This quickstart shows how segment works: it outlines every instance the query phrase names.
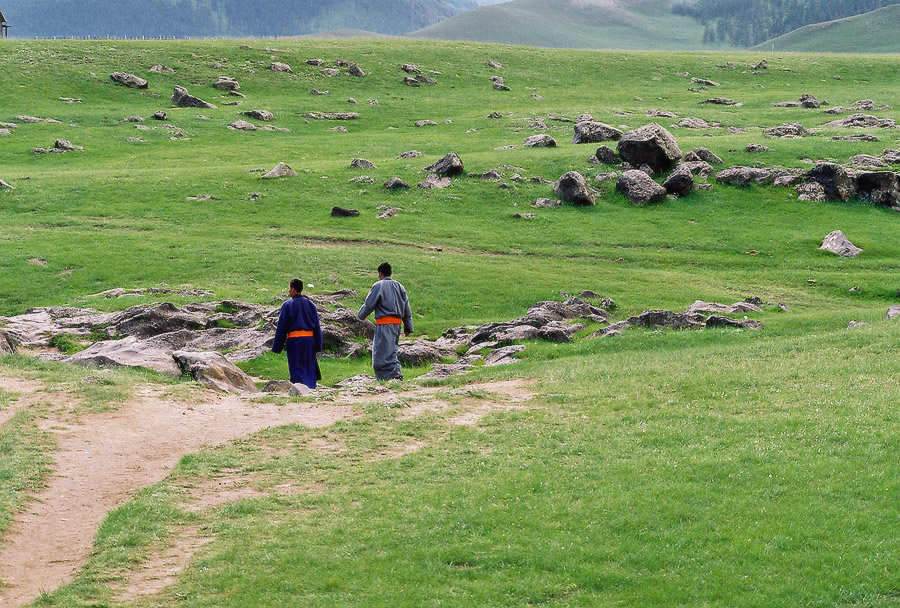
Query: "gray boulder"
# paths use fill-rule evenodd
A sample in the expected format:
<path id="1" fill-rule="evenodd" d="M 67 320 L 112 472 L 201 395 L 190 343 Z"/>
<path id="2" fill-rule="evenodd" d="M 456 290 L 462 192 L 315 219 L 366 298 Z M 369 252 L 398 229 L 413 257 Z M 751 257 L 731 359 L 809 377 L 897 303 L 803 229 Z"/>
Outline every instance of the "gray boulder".
<path id="1" fill-rule="evenodd" d="M 450 152 L 435 163 L 423 169 L 423 172 L 435 173 L 444 176 L 452 176 L 464 174 L 464 166 L 459 156 L 455 152 Z"/>
<path id="2" fill-rule="evenodd" d="M 888 149 L 884 149 L 883 153 L 883 157 L 886 162 L 892 164 L 900 164 L 900 150 Z"/>
<path id="3" fill-rule="evenodd" d="M 617 150 L 621 158 L 633 166 L 638 167 L 646 164 L 654 171 L 666 171 L 672 169 L 682 158 L 682 154 L 675 139 L 671 133 L 657 123 L 651 123 L 637 129 L 624 133 L 618 141 Z"/>
<path id="4" fill-rule="evenodd" d="M 549 135 L 545 134 L 537 134 L 526 138 L 523 144 L 526 147 L 556 147 L 557 143 L 555 139 Z"/>
<path id="5" fill-rule="evenodd" d="M 112 340 L 97 342 L 87 349 L 68 357 L 63 361 L 93 367 L 143 367 L 176 377 L 181 376 L 181 371 L 169 351 L 158 348 L 151 348 L 143 341 L 133 336 L 118 340 Z"/>
<path id="6" fill-rule="evenodd" d="M 886 162 L 879 158 L 872 155 L 864 154 L 860 154 L 853 156 L 850 160 L 849 165 L 853 167 L 873 169 L 883 168 L 887 168 L 890 166 Z"/>
<path id="7" fill-rule="evenodd" d="M 227 76 L 219 76 L 218 80 L 213 84 L 213 87 L 220 90 L 228 91 L 235 90 L 239 90 L 240 86 L 236 78 Z"/>
<path id="8" fill-rule="evenodd" d="M 747 186 L 752 183 L 759 185 L 763 185 L 769 183 L 773 177 L 773 169 L 741 166 L 735 166 L 718 172 L 715 178 L 716 182 L 740 186 Z"/>
<path id="9" fill-rule="evenodd" d="M 818 164 L 812 169 L 808 171 L 805 175 L 809 180 L 821 184 L 824 189 L 826 198 L 830 200 L 848 201 L 857 193 L 853 181 L 845 168 L 839 164 L 824 162 Z"/>
<path id="10" fill-rule="evenodd" d="M 131 88 L 145 89 L 148 88 L 148 81 L 128 73 L 115 72 L 110 75 L 111 80 Z"/>
<path id="11" fill-rule="evenodd" d="M 621 160 L 616 152 L 611 148 L 602 144 L 596 149 L 595 156 L 599 163 L 610 165 L 614 165 L 620 162 Z"/>
<path id="12" fill-rule="evenodd" d="M 274 119 L 274 116 L 272 112 L 265 110 L 250 110 L 241 112 L 241 114 L 260 121 L 268 122 Z"/>
<path id="13" fill-rule="evenodd" d="M 293 73 L 292 68 L 288 64 L 281 62 L 272 62 L 267 69 L 271 71 L 286 73 Z"/>
<path id="14" fill-rule="evenodd" d="M 664 180 L 662 186 L 668 193 L 679 197 L 683 197 L 689 195 L 693 187 L 694 181 L 692 173 L 686 170 L 677 170 Z"/>
<path id="15" fill-rule="evenodd" d="M 897 124 L 894 119 L 881 119 L 875 116 L 858 113 L 849 116 L 845 118 L 832 121 L 824 124 L 823 127 L 832 128 L 861 128 L 896 128 Z"/>
<path id="16" fill-rule="evenodd" d="M 256 386 L 250 377 L 218 352 L 196 352 L 176 351 L 171 355 L 184 373 L 194 378 L 204 386 L 221 392 L 234 393 L 256 392 Z"/>
<path id="17" fill-rule="evenodd" d="M 690 173 L 693 175 L 698 175 L 703 179 L 707 179 L 714 171 L 713 167 L 708 162 L 696 160 L 698 161 L 688 161 L 679 163 L 676 168 L 676 171 L 685 171 Z"/>
<path id="18" fill-rule="evenodd" d="M 900 205 L 900 181 L 895 173 L 887 171 L 873 171 L 858 173 L 855 180 L 859 199 L 877 204 L 891 207 Z"/>
<path id="19" fill-rule="evenodd" d="M 603 123 L 592 121 L 584 121 L 575 123 L 572 144 L 593 143 L 598 143 L 608 141 L 615 141 L 620 139 L 623 134 L 621 130 Z"/>
<path id="20" fill-rule="evenodd" d="M 883 320 L 890 320 L 900 318 L 900 305 L 894 305 L 889 307 L 888 311 L 884 314 Z"/>
<path id="21" fill-rule="evenodd" d="M 720 164 L 724 161 L 719 157 L 704 147 L 698 147 L 685 154 L 684 159 L 685 162 L 690 162 L 703 161 L 712 164 Z"/>
<path id="22" fill-rule="evenodd" d="M 194 96 L 189 94 L 186 88 L 176 85 L 175 84 L 172 102 L 176 105 L 182 107 L 192 107 L 201 108 L 214 109 L 217 107 L 210 103 L 204 101 Z"/>
<path id="23" fill-rule="evenodd" d="M 648 174 L 643 171 L 633 169 L 624 172 L 619 176 L 616 187 L 627 198 L 635 205 L 641 205 L 649 203 L 658 202 L 664 199 L 667 193 L 666 188 L 656 183 Z"/>
<path id="24" fill-rule="evenodd" d="M 375 164 L 370 161 L 366 159 L 360 158 L 354 158 L 350 164 L 350 168 L 355 168 L 372 169 L 377 168 Z"/>
<path id="25" fill-rule="evenodd" d="M 554 191 L 563 201 L 571 203 L 577 206 L 595 205 L 595 197 L 593 192 L 582 175 L 576 171 L 570 171 L 560 177 L 554 185 Z"/>
<path id="26" fill-rule="evenodd" d="M 15 342 L 11 335 L 6 331 L 0 327 L 0 355 L 17 353 L 17 347 Z"/>
<path id="27" fill-rule="evenodd" d="M 228 128 L 232 130 L 251 131 L 257 130 L 257 127 L 253 124 L 243 120 L 238 120 L 228 125 Z"/>
<path id="28" fill-rule="evenodd" d="M 410 187 L 405 181 L 398 177 L 391 177 L 386 183 L 385 181 L 384 187 L 389 190 L 394 190 L 409 189 Z"/>
<path id="29" fill-rule="evenodd" d="M 298 176 L 298 173 L 285 163 L 279 162 L 273 169 L 264 174 L 261 178 L 264 179 L 270 179 L 286 177 L 294 177 Z"/>
<path id="30" fill-rule="evenodd" d="M 681 313 L 664 310 L 648 310 L 636 316 L 629 317 L 627 320 L 628 326 L 645 327 L 665 327 L 682 330 L 685 329 L 695 329 L 703 326 L 705 322 L 705 317 L 699 313 Z"/>
<path id="31" fill-rule="evenodd" d="M 801 107 L 809 109 L 816 109 L 820 107 L 820 103 L 814 95 L 808 94 L 804 94 L 800 97 L 799 102 Z"/>
<path id="32" fill-rule="evenodd" d="M 856 257 L 862 250 L 851 243 L 841 230 L 835 230 L 828 234 L 819 249 L 830 251 L 843 257 Z"/>
<path id="33" fill-rule="evenodd" d="M 498 348 L 489 353 L 484 359 L 484 365 L 488 367 L 493 366 L 509 364 L 517 362 L 519 359 L 514 355 L 526 349 L 525 345 L 511 345 L 504 347 Z"/>
<path id="34" fill-rule="evenodd" d="M 797 185 L 798 201 L 815 202 L 823 202 L 826 200 L 825 191 L 822 185 L 817 182 L 810 182 Z"/>
<path id="35" fill-rule="evenodd" d="M 791 122 L 764 130 L 763 134 L 774 137 L 797 137 L 809 134 L 809 132 L 800 122 Z"/>

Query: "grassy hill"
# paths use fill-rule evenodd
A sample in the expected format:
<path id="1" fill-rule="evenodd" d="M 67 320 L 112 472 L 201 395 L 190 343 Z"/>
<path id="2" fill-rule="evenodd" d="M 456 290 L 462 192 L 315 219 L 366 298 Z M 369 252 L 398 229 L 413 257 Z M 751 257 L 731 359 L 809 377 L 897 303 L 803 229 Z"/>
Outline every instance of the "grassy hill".
<path id="1" fill-rule="evenodd" d="M 76 582 L 38 598 L 35 607 L 119 606 L 117 587 L 189 528 L 209 539 L 172 586 L 133 605 L 234 608 L 251 606 L 406 607 L 527 606 L 898 606 L 897 580 L 900 425 L 898 323 L 880 320 L 897 298 L 899 213 L 863 202 L 800 202 L 792 188 L 713 186 L 679 199 L 637 208 L 604 181 L 595 207 L 530 208 L 538 197 L 555 197 L 546 182 L 510 180 L 513 173 L 552 180 L 573 169 L 592 177 L 615 169 L 587 163 L 596 146 L 569 144 L 573 125 L 550 119 L 590 112 L 600 121 L 630 129 L 651 122 L 651 108 L 722 123 L 707 130 L 672 129 L 683 152 L 704 145 L 730 165 L 759 163 L 794 168 L 900 147 L 900 130 L 878 130 L 879 142 L 836 142 L 822 111 L 771 106 L 808 92 L 844 107 L 863 97 L 890 104 L 897 92 L 895 57 L 820 54 L 591 52 L 436 40 L 292 40 L 266 41 L 0 41 L 0 121 L 20 124 L 0 138 L 0 178 L 16 188 L 0 191 L 0 315 L 18 314 L 33 306 L 78 305 L 110 310 L 150 300 L 86 297 L 112 287 L 194 286 L 222 298 L 276 304 L 290 277 L 300 275 L 315 295 L 347 287 L 361 293 L 347 304 L 359 306 L 380 261 L 389 260 L 410 294 L 418 331 L 435 338 L 449 327 L 518 318 L 532 303 L 590 289 L 616 300 L 615 321 L 647 309 L 683 310 L 697 299 L 729 303 L 753 296 L 789 306 L 752 314 L 765 329 L 687 331 L 630 329 L 614 339 L 586 340 L 595 323 L 569 343 L 529 342 L 519 361 L 434 387 L 447 408 L 413 416 L 415 402 L 386 407 L 358 398 L 351 419 L 323 430 L 288 425 L 185 457 L 166 480 L 138 493 L 106 518 Z M 52 471 L 53 436 L 46 421 L 65 409 L 65 427 L 110 414 L 147 376 L 91 374 L 21 356 L 0 357 L 0 373 L 42 377 L 96 401 L 111 386 L 118 395 L 89 414 L 41 397 L 0 429 L 0 530 Z M 531 379 L 536 399 L 494 412 L 469 427 L 452 423 L 460 402 L 492 400 L 470 380 Z M 447 190 L 386 191 L 381 185 L 395 175 L 414 185 L 423 168 L 454 150 L 474 174 L 500 169 L 504 184 L 459 175 Z M 206 510 L 187 509 L 181 501 L 190 488 L 231 488 L 235 479 L 253 485 L 253 497 Z M 226 128 L 248 109 L 269 109 L 280 131 L 239 132 Z M 305 58 L 356 60 L 369 77 L 326 77 Z M 850 260 L 818 250 L 825 234 L 840 228 L 864 252 Z M 760 129 L 797 120 L 817 133 L 798 139 L 768 139 Z M 175 84 L 219 106 L 214 109 L 173 108 L 169 100 Z M 561 144 L 553 149 L 522 148 L 538 119 Z M 438 83 L 405 88 L 399 64 L 415 62 Z M 322 359 L 324 374 L 362 372 L 368 360 Z M 125 70 L 150 80 L 146 92 L 115 85 L 107 75 Z M 263 357 L 251 368 L 263 378 L 284 377 L 285 360 Z M 243 105 L 211 86 L 223 73 L 240 80 Z M 261 180 L 259 171 L 284 161 L 300 173 L 295 179 Z M 309 118 L 308 112 L 359 112 L 359 119 L 340 123 Z M 684 73 L 719 81 L 722 87 L 696 94 Z M 61 137 L 85 151 L 34 155 Z M 697 103 L 714 94 L 741 100 L 742 108 Z M 273 56 L 292 65 L 293 75 L 265 70 Z M 330 217 L 334 205 L 360 209 L 359 218 Z M 403 208 L 395 218 L 376 219 L 383 205 Z M 512 90 L 494 91 L 490 77 L 500 73 Z M 350 169 L 356 156 L 373 161 L 377 169 Z M 57 119 L 58 123 L 22 123 L 18 115 Z M 189 399 L 191 385 L 171 387 L 174 398 Z M 769 152 L 745 153 L 749 143 L 766 144 Z M 765 57 L 770 67 L 754 75 L 751 66 Z M 166 122 L 148 119 L 158 109 L 169 113 Z M 173 67 L 174 73 L 150 72 L 153 64 Z M 0 390 L 0 409 L 16 397 Z M 877 112 L 900 121 L 898 109 Z M 373 183 L 350 182 L 365 172 Z M 414 148 L 419 158 L 396 158 Z"/>
<path id="2" fill-rule="evenodd" d="M 557 2 L 542 0 L 514 0 L 500 4 L 482 7 L 450 18 L 409 34 L 409 37 L 510 43 L 559 48 L 672 50 L 711 50 L 726 48 L 722 43 L 702 44 L 703 26 L 695 19 L 671 14 L 671 2 L 667 0 L 561 0 Z"/>
<path id="3" fill-rule="evenodd" d="M 806 26 L 761 44 L 750 50 L 765 50 L 807 52 L 849 52 L 872 53 L 900 53 L 900 39 L 896 32 L 900 19 L 900 3 L 857 16 Z"/>

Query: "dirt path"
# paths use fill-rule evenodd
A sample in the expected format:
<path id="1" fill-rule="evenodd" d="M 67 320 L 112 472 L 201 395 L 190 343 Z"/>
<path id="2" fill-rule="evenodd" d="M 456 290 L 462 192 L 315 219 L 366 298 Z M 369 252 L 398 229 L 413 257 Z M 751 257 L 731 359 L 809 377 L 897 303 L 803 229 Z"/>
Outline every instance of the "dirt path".
<path id="1" fill-rule="evenodd" d="M 42 422 L 42 427 L 53 434 L 59 449 L 53 453 L 55 471 L 48 484 L 24 512 L 16 516 L 0 548 L 0 579 L 8 585 L 0 589 L 0 606 L 11 608 L 32 602 L 43 590 L 53 590 L 72 580 L 89 554 L 98 526 L 107 513 L 128 499 L 131 492 L 164 479 L 183 455 L 197 451 L 204 446 L 220 444 L 268 427 L 294 423 L 313 428 L 324 427 L 353 415 L 351 408 L 332 405 L 305 404 L 257 404 L 235 397 L 221 397 L 198 403 L 185 403 L 156 399 L 149 388 L 115 412 L 84 416 L 78 425 L 66 425 L 52 419 Z M 35 384 L 6 379 L 0 384 L 23 395 L 40 389 Z"/>
<path id="2" fill-rule="evenodd" d="M 128 500 L 133 491 L 165 479 L 182 455 L 248 435 L 264 428 L 292 423 L 319 429 L 356 415 L 352 403 L 398 399 L 392 392 L 380 394 L 339 394 L 334 402 L 277 405 L 256 403 L 234 396 L 209 397 L 201 402 L 183 402 L 160 398 L 153 387 L 143 387 L 116 412 L 81 416 L 77 425 L 55 417 L 43 420 L 40 427 L 53 434 L 59 449 L 52 454 L 56 468 L 46 487 L 14 521 L 0 545 L 0 579 L 8 586 L 0 587 L 0 608 L 12 608 L 30 603 L 43 591 L 51 591 L 73 580 L 89 555 L 97 529 L 108 512 Z M 483 401 L 452 424 L 473 424 L 490 411 L 514 406 L 535 396 L 521 380 L 473 385 L 469 388 L 494 393 L 498 399 Z M 124 594 L 132 597 L 157 592 L 176 577 L 194 549 L 177 548 L 176 555 L 163 555 L 159 568 L 148 566 L 145 578 L 134 582 Z M 47 396 L 41 383 L 0 376 L 0 388 L 20 394 L 16 403 L 31 403 Z M 441 389 L 425 388 L 403 394 L 419 401 L 405 414 L 412 416 L 448 406 L 434 396 Z M 418 444 L 404 447 L 395 456 L 422 448 Z M 54 392 L 56 401 L 68 398 L 62 393 Z"/>

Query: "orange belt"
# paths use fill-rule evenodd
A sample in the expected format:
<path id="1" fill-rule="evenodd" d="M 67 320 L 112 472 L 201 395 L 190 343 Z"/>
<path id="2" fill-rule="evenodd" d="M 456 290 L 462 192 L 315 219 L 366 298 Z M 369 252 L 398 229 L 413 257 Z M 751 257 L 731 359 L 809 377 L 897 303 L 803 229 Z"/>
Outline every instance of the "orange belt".
<path id="1" fill-rule="evenodd" d="M 392 316 L 386 316 L 379 318 L 375 321 L 377 325 L 402 325 L 402 319 L 398 317 Z"/>
<path id="2" fill-rule="evenodd" d="M 313 332 L 309 330 L 299 330 L 295 331 L 287 333 L 287 338 L 309 337 L 313 337 Z"/>

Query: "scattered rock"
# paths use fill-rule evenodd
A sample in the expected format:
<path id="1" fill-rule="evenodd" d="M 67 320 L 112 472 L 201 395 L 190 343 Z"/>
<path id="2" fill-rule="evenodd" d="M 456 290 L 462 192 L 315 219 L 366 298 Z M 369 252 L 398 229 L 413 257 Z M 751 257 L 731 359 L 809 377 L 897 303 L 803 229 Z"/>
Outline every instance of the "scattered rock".
<path id="1" fill-rule="evenodd" d="M 553 208 L 561 206 L 564 201 L 545 198 L 539 198 L 530 206 L 537 208 Z"/>
<path id="2" fill-rule="evenodd" d="M 484 365 L 487 367 L 514 363 L 520 360 L 513 355 L 525 350 L 525 345 L 512 345 L 496 349 L 489 353 L 484 359 Z"/>
<path id="3" fill-rule="evenodd" d="M 175 351 L 172 356 L 184 373 L 193 377 L 204 386 L 221 392 L 232 393 L 241 393 L 256 392 L 256 386 L 250 377 L 218 352 L 195 352 Z"/>
<path id="4" fill-rule="evenodd" d="M 167 119 L 167 115 L 165 111 L 160 110 L 160 111 L 155 112 L 151 117 L 152 119 L 162 121 L 166 121 Z"/>
<path id="5" fill-rule="evenodd" d="M 416 150 L 410 150 L 412 151 L 405 152 L 396 157 L 396 159 L 404 159 L 415 158 L 423 155 L 424 154 Z"/>
<path id="6" fill-rule="evenodd" d="M 900 318 L 900 305 L 893 305 L 888 309 L 883 318 L 883 320 L 890 320 Z"/>
<path id="7" fill-rule="evenodd" d="M 595 156 L 599 163 L 610 165 L 615 165 L 621 160 L 615 151 L 607 146 L 599 146 L 595 152 Z"/>
<path id="8" fill-rule="evenodd" d="M 695 129 L 706 129 L 710 128 L 710 124 L 706 121 L 700 118 L 682 118 L 676 125 L 682 128 Z"/>
<path id="9" fill-rule="evenodd" d="M 389 190 L 409 189 L 410 187 L 405 181 L 398 177 L 393 177 L 386 182 L 385 181 L 384 187 Z"/>
<path id="10" fill-rule="evenodd" d="M 253 124 L 243 120 L 238 120 L 228 125 L 228 128 L 233 130 L 250 131 L 254 131 L 258 128 Z"/>
<path id="11" fill-rule="evenodd" d="M 554 184 L 554 191 L 563 201 L 571 203 L 577 206 L 595 205 L 595 197 L 593 192 L 582 175 L 576 171 L 570 171 L 561 176 L 558 181 Z"/>
<path id="12" fill-rule="evenodd" d="M 217 81 L 213 85 L 214 88 L 225 91 L 238 90 L 241 88 L 236 78 L 227 76 L 219 76 Z"/>
<path id="13" fill-rule="evenodd" d="M 15 341 L 4 329 L 0 328 L 0 355 L 12 354 L 16 354 L 18 351 Z"/>
<path id="14" fill-rule="evenodd" d="M 331 216 L 336 217 L 356 217 L 360 215 L 359 210 L 355 209 L 347 209 L 336 206 L 334 206 L 331 211 Z"/>
<path id="15" fill-rule="evenodd" d="M 680 163 L 676 167 L 675 171 L 686 171 L 694 175 L 698 175 L 703 179 L 708 179 L 709 177 L 714 171 L 713 167 L 708 163 L 704 161 L 689 161 Z"/>
<path id="16" fill-rule="evenodd" d="M 900 206 L 900 181 L 896 173 L 885 171 L 858 172 L 855 179 L 859 199 L 877 204 L 891 207 Z"/>
<path id="17" fill-rule="evenodd" d="M 843 119 L 834 120 L 821 126 L 828 128 L 896 128 L 898 123 L 893 119 L 881 119 L 875 116 L 858 113 Z"/>
<path id="18" fill-rule="evenodd" d="M 716 87 L 721 86 L 720 83 L 707 79 L 692 77 L 690 81 L 693 84 L 698 84 L 706 86 L 711 86 Z"/>
<path id="19" fill-rule="evenodd" d="M 359 113 L 353 112 L 347 112 L 335 113 L 327 112 L 321 113 L 315 112 L 311 112 L 304 115 L 306 117 L 318 120 L 335 120 L 346 121 L 359 119 Z"/>
<path id="20" fill-rule="evenodd" d="M 627 198 L 635 205 L 640 205 L 662 201 L 666 196 L 667 192 L 666 188 L 658 184 L 643 171 L 631 169 L 626 171 L 619 176 L 616 187 Z"/>
<path id="21" fill-rule="evenodd" d="M 427 126 L 435 126 L 439 124 L 434 121 L 430 120 L 419 120 L 414 123 L 415 128 L 416 127 L 420 127 L 419 128 Z"/>
<path id="22" fill-rule="evenodd" d="M 174 73 L 175 69 L 168 66 L 158 65 L 154 65 L 149 68 L 150 72 L 163 73 Z"/>
<path id="23" fill-rule="evenodd" d="M 459 156 L 455 152 L 450 152 L 435 163 L 423 169 L 423 172 L 432 172 L 444 176 L 452 176 L 464 174 L 464 166 Z"/>
<path id="24" fill-rule="evenodd" d="M 131 88 L 145 89 L 148 88 L 148 81 L 128 73 L 115 72 L 110 75 L 111 80 Z"/>
<path id="25" fill-rule="evenodd" d="M 773 169 L 741 166 L 735 166 L 718 172 L 715 178 L 716 182 L 740 186 L 747 186 L 752 183 L 759 185 L 763 185 L 769 183 L 773 178 Z"/>
<path id="26" fill-rule="evenodd" d="M 698 103 L 703 104 L 711 104 L 731 106 L 735 106 L 739 105 L 733 99 L 721 97 L 717 97 L 698 102 Z"/>
<path id="27" fill-rule="evenodd" d="M 599 143 L 607 141 L 615 141 L 620 139 L 624 135 L 622 131 L 607 124 L 588 120 L 580 122 L 574 124 L 574 133 L 571 144 L 594 143 Z"/>
<path id="28" fill-rule="evenodd" d="M 752 153 L 771 152 L 772 149 L 764 145 L 754 143 L 750 143 L 746 148 L 747 153 Z"/>
<path id="29" fill-rule="evenodd" d="M 187 89 L 181 86 L 175 85 L 172 101 L 175 105 L 183 107 L 190 107 L 214 109 L 217 107 L 210 103 L 204 101 L 188 93 Z"/>
<path id="30" fill-rule="evenodd" d="M 701 161 L 712 164 L 720 164 L 724 161 L 719 157 L 704 147 L 696 147 L 684 156 L 684 161 L 688 162 Z"/>
<path id="31" fill-rule="evenodd" d="M 378 208 L 383 211 L 377 216 L 377 219 L 386 219 L 398 215 L 399 211 L 401 211 L 404 209 L 397 207 L 383 206 Z"/>
<path id="32" fill-rule="evenodd" d="M 780 126 L 770 128 L 763 131 L 763 134 L 774 137 L 797 136 L 809 135 L 809 131 L 799 122 L 792 122 L 790 123 L 786 123 Z"/>
<path id="33" fill-rule="evenodd" d="M 0 189 L 4 189 L 11 190 L 15 189 L 13 186 L 2 180 L 0 180 Z"/>
<path id="34" fill-rule="evenodd" d="M 675 139 L 670 132 L 656 123 L 651 123 L 637 129 L 624 133 L 618 141 L 617 149 L 620 157 L 625 161 L 636 167 L 646 164 L 654 171 L 664 171 L 672 169 L 682 159 L 682 154 Z"/>
<path id="35" fill-rule="evenodd" d="M 694 183 L 692 172 L 688 171 L 676 170 L 663 182 L 662 187 L 669 193 L 679 197 L 684 197 L 690 194 Z"/>
<path id="36" fill-rule="evenodd" d="M 412 87 L 419 87 L 420 85 L 419 81 L 414 78 L 407 76 L 408 77 L 404 77 L 402 83 L 407 86 Z"/>
<path id="37" fill-rule="evenodd" d="M 330 95 L 330 91 L 324 90 L 326 91 L 321 91 L 315 88 L 310 89 L 310 94 L 315 95 Z"/>
<path id="38" fill-rule="evenodd" d="M 528 147 L 556 147 L 557 143 L 555 139 L 549 135 L 545 134 L 536 134 L 538 135 L 533 135 L 525 139 L 523 146 Z"/>
<path id="39" fill-rule="evenodd" d="M 828 234 L 819 249 L 830 251 L 843 257 L 856 257 L 862 250 L 851 243 L 846 237 L 843 232 L 839 230 L 835 230 Z"/>
<path id="40" fill-rule="evenodd" d="M 809 109 L 815 109 L 819 108 L 821 104 L 816 98 L 816 97 L 810 94 L 803 94 L 799 100 L 801 107 Z"/>
<path id="41" fill-rule="evenodd" d="M 502 69 L 503 67 L 501 63 L 491 60 L 489 60 L 485 62 L 485 66 L 495 69 Z"/>
<path id="42" fill-rule="evenodd" d="M 274 168 L 262 176 L 263 179 L 267 179 L 287 177 L 294 177 L 298 176 L 298 173 L 285 163 L 279 162 Z"/>
<path id="43" fill-rule="evenodd" d="M 852 157 L 849 164 L 853 167 L 868 168 L 874 169 L 881 168 L 889 168 L 888 164 L 879 158 L 871 155 L 863 154 L 859 154 Z"/>
<path id="44" fill-rule="evenodd" d="M 354 158 L 350 164 L 350 168 L 354 168 L 373 169 L 377 168 L 374 163 L 366 159 L 360 158 Z"/>
<path id="45" fill-rule="evenodd" d="M 422 189 L 443 189 L 451 186 L 452 183 L 449 177 L 442 177 L 435 173 L 431 173 L 421 182 L 417 183 L 417 188 Z"/>
<path id="46" fill-rule="evenodd" d="M 181 375 L 181 370 L 173 358 L 170 351 L 159 348 L 151 348 L 138 338 L 133 336 L 129 336 L 120 340 L 112 340 L 96 342 L 86 349 L 64 359 L 65 362 L 94 367 L 142 367 L 172 376 L 177 377 Z"/>
<path id="47" fill-rule="evenodd" d="M 498 170 L 492 169 L 479 176 L 481 180 L 489 181 L 490 180 L 499 180 L 503 178 L 502 174 Z"/>
<path id="48" fill-rule="evenodd" d="M 798 197 L 798 201 L 817 202 L 824 202 L 826 199 L 824 187 L 817 182 L 812 182 L 808 183 L 797 185 Z"/>
<path id="49" fill-rule="evenodd" d="M 268 122 L 274 119 L 274 115 L 270 111 L 264 110 L 250 110 L 246 111 L 242 111 L 241 114 L 252 118 L 261 121 Z"/>
<path id="50" fill-rule="evenodd" d="M 292 68 L 288 64 L 281 62 L 274 62 L 269 65 L 268 70 L 277 72 L 286 73 L 293 73 Z"/>
<path id="51" fill-rule="evenodd" d="M 656 109 L 651 109 L 646 111 L 646 116 L 650 117 L 659 118 L 677 118 L 677 115 L 675 113 L 668 111 L 663 111 Z"/>

